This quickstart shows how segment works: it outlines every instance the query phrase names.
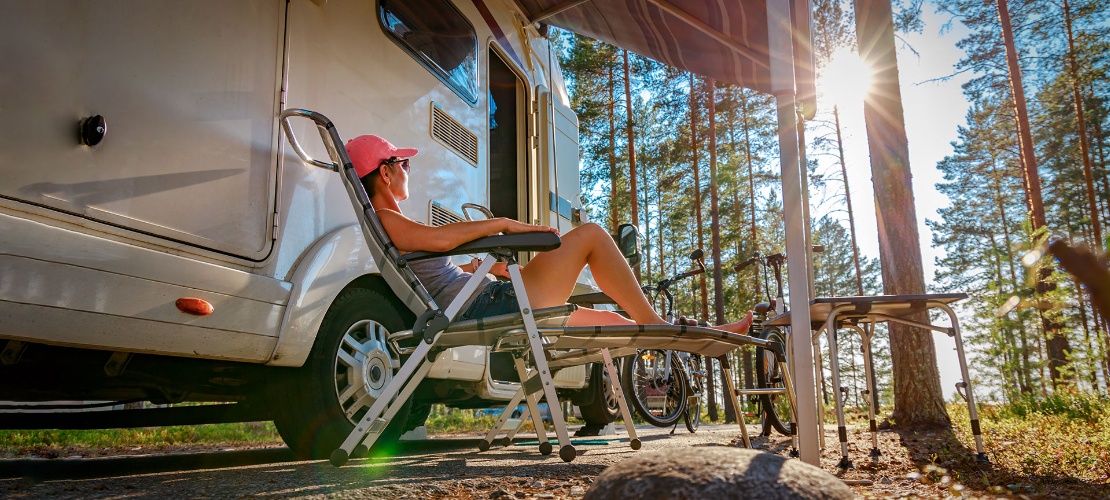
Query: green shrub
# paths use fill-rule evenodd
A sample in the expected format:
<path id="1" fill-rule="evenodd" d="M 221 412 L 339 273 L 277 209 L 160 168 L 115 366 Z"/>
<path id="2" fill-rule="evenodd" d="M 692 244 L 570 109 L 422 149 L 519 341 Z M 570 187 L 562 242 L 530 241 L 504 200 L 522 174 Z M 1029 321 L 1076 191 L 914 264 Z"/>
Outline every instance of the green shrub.
<path id="1" fill-rule="evenodd" d="M 1035 414 L 1065 417 L 1070 420 L 1076 420 L 1091 424 L 1096 424 L 1110 417 L 1110 402 L 1095 395 L 1082 393 L 1072 390 L 1064 390 L 1045 397 L 1040 397 L 1032 395 L 1025 395 L 1020 399 L 994 407 L 994 413 L 999 418 L 1024 419 Z"/>

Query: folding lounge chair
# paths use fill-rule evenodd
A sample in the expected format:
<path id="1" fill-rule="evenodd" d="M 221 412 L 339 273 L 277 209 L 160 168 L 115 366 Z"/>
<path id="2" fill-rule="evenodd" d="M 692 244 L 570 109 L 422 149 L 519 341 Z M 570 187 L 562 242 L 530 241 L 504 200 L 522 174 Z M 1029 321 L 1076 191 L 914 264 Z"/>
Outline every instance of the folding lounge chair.
<path id="1" fill-rule="evenodd" d="M 513 234 L 481 238 L 444 253 L 412 252 L 402 256 L 382 227 L 334 126 L 325 116 L 309 110 L 291 109 L 281 113 L 282 125 L 293 149 L 306 163 L 341 172 L 344 185 L 354 206 L 373 259 L 389 287 L 417 317 L 412 331 L 393 333 L 388 340 L 399 353 L 409 357 L 345 441 L 331 456 L 331 463 L 341 466 L 349 457 L 364 455 L 427 374 L 437 354 L 447 348 L 470 345 L 491 345 L 496 342 L 500 331 L 517 328 L 535 331 L 537 318 L 562 326 L 574 307 L 556 307 L 541 311 L 531 311 L 514 254 L 520 251 L 546 251 L 559 247 L 561 239 L 554 233 Z M 458 254 L 482 254 L 482 263 L 447 309 L 441 309 L 406 264 L 419 259 Z M 506 261 L 522 312 L 452 324 L 476 294 L 484 276 L 497 260 Z M 551 407 L 559 406 L 552 380 L 555 371 L 547 365 L 545 350 L 538 335 L 528 336 L 527 348 L 516 347 L 507 350 L 528 359 L 536 367 L 533 372 L 521 372 L 522 387 L 538 388 Z M 332 162 L 319 161 L 304 153 L 287 120 L 297 116 L 308 118 L 315 123 Z M 567 462 L 576 456 L 560 413 L 552 411 L 552 419 L 560 444 L 560 456 Z M 532 394 L 538 391 L 529 391 L 530 413 L 534 420 L 540 437 L 546 441 Z M 406 341 L 417 342 L 415 346 L 400 347 Z M 550 445 L 541 445 L 541 451 L 550 453 Z M 623 412 L 629 423 L 631 419 L 625 406 Z M 633 437 L 632 446 L 638 448 L 639 442 Z"/>
<path id="2" fill-rule="evenodd" d="M 530 413 L 542 442 L 546 442 L 534 395 L 542 393 L 551 408 L 559 407 L 553 380 L 554 368 L 595 361 L 599 357 L 606 362 L 613 384 L 618 383 L 607 347 L 627 354 L 637 348 L 667 348 L 718 356 L 741 345 L 760 345 L 775 353 L 786 369 L 781 345 L 706 328 L 678 326 L 584 327 L 565 327 L 565 321 L 577 306 L 569 305 L 532 311 L 514 255 L 521 251 L 546 251 L 559 247 L 560 239 L 555 233 L 528 233 L 482 237 L 445 253 L 412 252 L 402 256 L 383 229 L 333 124 L 323 115 L 309 110 L 289 109 L 281 114 L 282 126 L 294 151 L 307 163 L 340 172 L 374 260 L 384 280 L 404 304 L 417 316 L 412 330 L 391 334 L 389 341 L 403 355 L 409 356 L 329 461 L 339 467 L 353 456 L 364 456 L 429 371 L 436 355 L 446 348 L 468 345 L 491 345 L 495 351 L 514 352 L 522 386 L 517 396 L 528 398 Z M 461 254 L 481 254 L 481 264 L 451 304 L 441 310 L 406 263 L 419 259 Z M 483 277 L 498 260 L 506 262 L 521 312 L 474 320 L 454 322 L 477 292 Z M 332 163 L 312 159 L 300 146 L 287 120 L 297 116 L 308 118 L 315 123 Z M 550 412 L 560 446 L 559 456 L 568 463 L 576 456 L 560 411 Z M 626 405 L 622 403 L 622 413 L 634 434 Z M 568 350 L 572 351 L 560 356 L 547 351 Z M 530 372 L 524 365 L 524 360 L 533 364 Z M 400 346 L 405 340 L 416 345 Z M 744 441 L 749 442 L 743 425 Z"/>

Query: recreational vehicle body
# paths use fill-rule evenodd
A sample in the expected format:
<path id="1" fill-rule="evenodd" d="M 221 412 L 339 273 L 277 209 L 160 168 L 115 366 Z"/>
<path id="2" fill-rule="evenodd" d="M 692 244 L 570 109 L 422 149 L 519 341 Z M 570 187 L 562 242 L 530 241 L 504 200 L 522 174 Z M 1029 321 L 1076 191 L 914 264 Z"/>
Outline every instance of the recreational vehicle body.
<path id="1" fill-rule="evenodd" d="M 511 0 L 332 0 L 152 1 L 4 1 L 0 33 L 0 173 L 0 399 L 19 402 L 59 401 L 245 402 L 275 422 L 286 441 L 302 456 L 330 451 L 369 405 L 399 362 L 381 333 L 411 327 L 412 319 L 377 274 L 338 174 L 302 163 L 281 134 L 278 117 L 284 108 L 307 108 L 327 114 L 346 138 L 370 132 L 421 152 L 412 161 L 411 199 L 401 205 L 412 218 L 435 225 L 460 220 L 464 202 L 489 206 L 494 214 L 566 230 L 580 223 L 577 120 L 570 107 L 555 53 L 538 25 L 528 23 Z M 518 387 L 510 362 L 504 366 L 481 347 L 442 351 L 399 428 L 421 424 L 431 403 L 478 408 L 510 399 Z M 612 415 L 586 367 L 561 371 L 558 385 L 602 421 Z M 293 122 L 299 137 L 315 137 L 312 124 Z M 308 152 L 327 158 L 319 141 L 303 141 Z"/>

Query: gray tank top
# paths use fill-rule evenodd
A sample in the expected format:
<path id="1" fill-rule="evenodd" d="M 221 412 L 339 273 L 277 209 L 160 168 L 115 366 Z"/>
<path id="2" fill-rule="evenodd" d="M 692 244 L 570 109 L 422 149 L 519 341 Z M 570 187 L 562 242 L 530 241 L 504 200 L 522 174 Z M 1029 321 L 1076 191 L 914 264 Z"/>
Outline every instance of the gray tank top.
<path id="1" fill-rule="evenodd" d="M 456 265 L 451 262 L 449 257 L 445 256 L 414 261 L 408 264 L 440 308 L 446 308 L 456 297 L 472 274 L 464 272 Z M 479 289 L 494 281 L 486 276 Z"/>

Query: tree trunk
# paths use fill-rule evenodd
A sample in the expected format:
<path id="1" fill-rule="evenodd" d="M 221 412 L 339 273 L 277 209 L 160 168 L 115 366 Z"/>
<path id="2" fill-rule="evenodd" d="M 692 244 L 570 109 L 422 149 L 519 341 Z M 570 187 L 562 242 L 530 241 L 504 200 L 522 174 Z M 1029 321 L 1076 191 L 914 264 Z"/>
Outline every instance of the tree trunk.
<path id="1" fill-rule="evenodd" d="M 712 78 L 707 83 L 709 151 L 710 177 L 712 245 L 713 268 L 715 324 L 725 324 L 723 292 L 720 234 L 719 205 L 717 166 L 715 106 L 715 82 Z M 726 423 L 735 422 L 736 416 L 732 406 L 726 404 L 724 407 Z"/>
<path id="2" fill-rule="evenodd" d="M 1040 181 L 1031 133 L 1019 62 L 1016 50 L 1007 0 L 996 0 L 1004 39 L 1009 77 L 1016 112 L 1026 192 L 1026 199 L 1029 206 L 1034 236 L 1047 225 L 1040 185 Z M 1054 389 L 1061 374 L 1061 369 L 1067 364 L 1070 350 L 1067 339 L 1062 329 L 1062 325 L 1057 324 L 1042 312 L 1040 315 L 1047 340 L 1046 344 L 1049 361 L 1049 369 Z M 1049 281 L 1053 269 L 1044 263 L 1038 270 L 1036 291 L 1042 298 L 1056 287 Z"/>
<path id="3" fill-rule="evenodd" d="M 692 160 L 693 166 L 695 207 L 697 240 L 699 249 L 704 249 L 704 241 L 701 190 L 700 167 L 698 156 L 699 148 L 697 133 L 700 124 L 698 120 L 698 101 L 696 93 L 694 76 L 690 72 L 689 76 L 690 94 L 692 148 L 693 156 Z M 716 401 L 714 361 L 712 358 L 705 358 L 706 372 L 707 411 L 709 420 L 715 423 L 718 419 Z M 706 277 L 703 273 L 699 278 L 701 312 L 700 319 L 708 321 L 708 297 Z"/>
<path id="4" fill-rule="evenodd" d="M 753 250 L 759 250 L 758 238 L 755 193 L 754 190 L 754 172 L 752 160 L 752 153 L 750 133 L 750 129 L 748 121 L 749 114 L 747 96 L 742 90 L 741 99 L 742 113 L 744 117 L 743 126 L 745 145 L 745 159 L 748 172 L 749 190 L 750 212 L 751 216 L 750 223 L 750 233 L 752 242 Z M 761 281 L 759 277 L 758 266 L 755 266 L 755 293 L 757 302 L 762 299 Z"/>
<path id="5" fill-rule="evenodd" d="M 997 172 L 995 148 L 988 147 L 989 153 L 991 157 L 992 173 L 995 180 L 994 187 L 996 203 L 1004 238 L 1004 242 L 1010 276 L 1009 287 L 1016 291 L 1019 286 L 1014 262 L 1013 245 L 1010 234 L 1009 223 L 1003 198 L 1000 182 L 1001 175 Z M 1022 394 L 1032 394 L 1031 380 L 1032 376 L 1029 359 L 1028 335 L 1022 315 L 1022 311 L 1019 309 L 1014 311 L 1019 326 L 1020 358 L 1019 383 Z M 1002 280 L 1000 276 L 999 286 L 1000 292 Z"/>
<path id="6" fill-rule="evenodd" d="M 609 131 L 609 151 L 610 173 L 610 214 L 611 232 L 615 234 L 620 223 L 619 221 L 617 197 L 618 193 L 618 180 L 616 150 L 615 99 L 615 84 L 612 64 L 607 67 L 609 99 L 608 105 Z"/>
<path id="7" fill-rule="evenodd" d="M 851 200 L 849 181 L 847 176 L 846 163 L 840 123 L 838 106 L 834 104 L 833 111 L 839 161 L 841 168 L 846 204 L 849 221 L 849 227 L 857 289 L 857 294 L 861 296 L 865 295 L 862 280 L 862 275 L 856 229 L 854 221 L 854 212 Z M 873 369 L 870 374 L 872 391 L 871 395 L 871 404 L 876 408 L 880 407 L 877 373 Z M 874 332 L 874 324 L 863 325 L 865 332 Z"/>
<path id="8" fill-rule="evenodd" d="M 626 110 L 627 149 L 629 161 L 630 200 L 633 225 L 639 228 L 639 213 L 637 183 L 637 173 L 635 139 L 633 127 L 633 113 L 631 97 L 631 89 L 630 70 L 627 50 L 622 50 L 623 62 L 623 70 Z M 641 280 L 641 267 L 638 261 L 634 267 L 637 280 Z"/>
<path id="9" fill-rule="evenodd" d="M 861 58 L 869 63 L 874 72 L 872 86 L 865 100 L 865 120 L 875 188 L 875 203 L 878 220 L 880 256 L 885 294 L 920 294 L 925 292 L 924 279 L 908 155 L 908 144 L 901 100 L 893 31 L 893 19 L 890 1 L 855 0 L 858 45 Z M 900 427 L 950 427 L 951 423 L 946 411 L 940 386 L 934 345 L 931 332 L 891 323 L 890 328 L 895 404 L 892 416 Z M 926 322 L 925 314 L 917 314 L 916 320 Z"/>
<path id="10" fill-rule="evenodd" d="M 1068 0 L 1063 0 L 1063 9 L 1066 32 L 1068 40 L 1068 63 L 1079 135 L 1084 177 L 1091 221 L 1095 240 L 1100 248 L 1103 244 L 1100 218 L 1096 198 L 1084 109 L 1083 101 L 1080 91 L 1078 64 L 1076 60 L 1071 14 Z"/>
<path id="11" fill-rule="evenodd" d="M 694 178 L 694 198 L 698 249 L 704 249 L 703 224 L 699 158 L 699 146 L 697 133 L 699 125 L 698 116 L 698 102 L 696 94 L 694 74 L 690 73 L 689 78 L 690 93 L 691 127 L 692 170 Z M 700 319 L 708 321 L 708 297 L 706 276 L 702 274 L 698 276 L 699 283 L 701 312 Z"/>

